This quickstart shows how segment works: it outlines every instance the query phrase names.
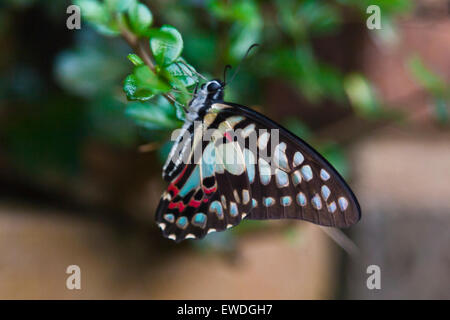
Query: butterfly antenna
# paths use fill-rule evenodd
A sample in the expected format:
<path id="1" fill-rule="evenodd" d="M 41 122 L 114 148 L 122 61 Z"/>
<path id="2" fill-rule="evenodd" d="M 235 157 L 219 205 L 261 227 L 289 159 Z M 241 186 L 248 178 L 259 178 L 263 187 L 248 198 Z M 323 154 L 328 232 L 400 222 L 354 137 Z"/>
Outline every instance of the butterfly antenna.
<path id="1" fill-rule="evenodd" d="M 223 80 L 224 86 L 225 86 L 227 82 L 226 81 L 226 75 L 228 70 L 232 68 L 232 66 L 228 64 L 227 64 L 224 69 L 223 76 Z"/>
<path id="2" fill-rule="evenodd" d="M 255 47 L 259 46 L 259 44 L 255 44 L 257 43 L 253 44 L 252 44 L 247 50 L 244 56 L 241 60 L 236 69 L 229 82 L 227 83 L 231 83 L 232 82 L 239 71 L 241 67 L 243 62 L 247 57 L 252 49 Z"/>

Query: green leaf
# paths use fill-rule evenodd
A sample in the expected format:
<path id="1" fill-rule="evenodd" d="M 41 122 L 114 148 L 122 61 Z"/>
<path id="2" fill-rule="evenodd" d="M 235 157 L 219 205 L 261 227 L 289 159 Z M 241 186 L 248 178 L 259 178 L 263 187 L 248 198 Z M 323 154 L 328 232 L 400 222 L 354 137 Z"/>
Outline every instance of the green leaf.
<path id="1" fill-rule="evenodd" d="M 155 95 L 151 89 L 144 87 L 138 87 L 138 82 L 134 74 L 130 74 L 124 81 L 124 84 L 123 89 L 126 94 L 128 99 L 132 101 L 136 100 L 141 101 L 146 101 L 150 99 Z"/>
<path id="2" fill-rule="evenodd" d="M 358 74 L 349 74 L 344 81 L 344 87 L 347 94 L 352 105 L 356 112 L 363 116 L 369 116 L 377 114 L 380 110 L 379 105 L 372 88 L 370 84 L 362 75 Z"/>
<path id="3" fill-rule="evenodd" d="M 159 95 L 152 102 L 157 105 L 158 105 L 159 108 L 163 109 L 170 118 L 184 122 L 185 118 L 185 113 L 183 107 L 183 105 L 179 103 L 173 103 L 169 102 L 166 98 Z M 178 94 L 174 94 L 176 101 L 180 101 Z"/>
<path id="4" fill-rule="evenodd" d="M 175 40 L 174 36 L 170 33 L 168 32 L 162 31 L 158 28 L 148 28 L 143 32 L 142 36 L 149 38 L 155 38 L 169 42 L 173 42 Z"/>
<path id="5" fill-rule="evenodd" d="M 130 117 L 138 125 L 144 127 L 151 130 L 170 130 L 176 128 L 180 126 L 181 122 L 176 119 L 173 115 L 174 108 L 168 103 L 164 103 L 161 99 L 156 99 L 155 101 L 143 103 L 141 102 L 135 102 L 129 103 L 127 107 L 125 112 L 126 116 Z"/>
<path id="6" fill-rule="evenodd" d="M 139 66 L 144 64 L 144 63 L 140 57 L 138 55 L 134 54 L 130 54 L 126 57 L 135 65 L 133 66 Z"/>
<path id="7" fill-rule="evenodd" d="M 137 82 L 136 78 L 132 73 L 125 78 L 124 83 L 123 89 L 129 99 L 132 99 L 137 89 Z"/>
<path id="8" fill-rule="evenodd" d="M 148 28 L 149 28 L 153 21 L 153 17 L 151 12 L 147 6 L 143 4 L 137 3 L 129 7 L 128 12 L 131 27 L 133 31 L 139 35 L 143 35 Z"/>
<path id="9" fill-rule="evenodd" d="M 95 0 L 77 0 L 73 2 L 80 7 L 81 15 L 88 21 L 95 24 L 105 24 L 109 22 L 110 17 L 109 13 L 106 8 L 102 4 Z"/>
<path id="10" fill-rule="evenodd" d="M 185 117 L 183 108 L 178 104 L 174 104 L 174 105 L 168 101 L 165 97 L 159 96 L 158 96 L 151 102 L 155 105 L 156 105 L 166 113 L 168 117 L 169 117 L 175 121 L 176 121 L 176 119 L 180 120 L 184 122 Z M 179 126 L 181 126 L 181 123 L 179 123 Z"/>
<path id="11" fill-rule="evenodd" d="M 176 60 L 181 54 L 183 47 L 183 42 L 181 34 L 173 26 L 165 25 L 159 29 L 161 33 L 155 35 L 150 41 L 150 45 L 154 56 L 156 61 L 160 65 L 165 66 L 170 64 Z"/>
<path id="12" fill-rule="evenodd" d="M 63 51 L 56 57 L 54 69 L 55 77 L 59 84 L 69 92 L 85 97 L 91 97 L 101 93 L 107 88 L 115 86 L 127 73 L 127 68 L 123 61 L 123 57 L 116 52 L 105 42 L 97 38 L 98 45 L 88 45 L 78 46 L 69 51 Z"/>
<path id="13" fill-rule="evenodd" d="M 151 90 L 155 92 L 161 93 L 170 91 L 171 87 L 163 80 L 158 77 L 158 75 L 153 72 L 148 66 L 144 65 L 139 66 L 135 67 L 134 74 L 136 78 L 138 87 L 144 87 Z"/>
<path id="14" fill-rule="evenodd" d="M 296 13 L 296 18 L 306 25 L 308 30 L 312 34 L 325 34 L 333 31 L 336 32 L 341 24 L 341 18 L 338 12 L 336 7 L 328 5 L 325 3 L 318 1 L 310 0 L 303 2 L 299 9 Z"/>
<path id="15" fill-rule="evenodd" d="M 171 90 L 171 86 L 167 82 L 161 78 L 151 70 L 150 70 L 148 66 L 143 64 L 139 64 L 140 60 L 137 56 L 131 56 L 131 58 L 134 62 L 138 64 L 134 69 L 133 74 L 127 76 L 124 82 L 123 89 L 126 94 L 128 99 L 131 100 L 146 101 L 152 98 L 154 95 L 167 92 Z"/>
<path id="16" fill-rule="evenodd" d="M 185 113 L 181 105 L 177 103 L 174 104 L 176 111 L 176 118 L 181 121 L 184 122 L 185 120 Z"/>
<path id="17" fill-rule="evenodd" d="M 191 70 L 195 70 L 194 67 L 188 64 L 181 57 L 179 59 L 165 68 L 166 71 L 179 82 L 173 84 L 174 87 L 180 89 L 191 86 L 198 82 L 198 76 Z M 180 88 L 181 85 L 183 88 Z"/>
<path id="18" fill-rule="evenodd" d="M 113 12 L 122 12 L 128 10 L 129 7 L 134 5 L 136 4 L 136 0 L 106 0 L 105 2 L 109 10 Z"/>
<path id="19" fill-rule="evenodd" d="M 443 95 L 446 90 L 446 85 L 443 79 L 438 75 L 429 69 L 424 63 L 419 56 L 413 56 L 408 60 L 407 65 L 410 71 L 419 84 L 423 86 L 426 90 L 430 91 L 433 95 Z"/>
<path id="20" fill-rule="evenodd" d="M 258 24 L 261 19 L 259 8 L 256 2 L 252 0 L 242 1 L 226 2 L 218 0 L 208 0 L 208 7 L 212 13 L 221 19 L 231 21 L 237 21 L 243 24 L 247 25 L 251 25 Z"/>
<path id="21" fill-rule="evenodd" d="M 95 0 L 77 0 L 73 3 L 80 6 L 82 17 L 89 22 L 93 24 L 94 28 L 100 33 L 107 36 L 114 36 L 120 34 L 118 25 L 117 20 L 112 18 L 111 14 L 106 7 L 102 4 Z"/>

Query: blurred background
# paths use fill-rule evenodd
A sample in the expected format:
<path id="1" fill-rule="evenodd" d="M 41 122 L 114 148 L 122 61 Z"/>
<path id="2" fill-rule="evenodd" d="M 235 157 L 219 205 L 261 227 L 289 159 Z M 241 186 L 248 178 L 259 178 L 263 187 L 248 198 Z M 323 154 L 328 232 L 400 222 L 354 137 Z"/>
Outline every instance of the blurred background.
<path id="1" fill-rule="evenodd" d="M 236 66 L 251 43 L 259 43 L 226 93 L 226 100 L 250 106 L 276 120 L 320 150 L 347 179 L 362 205 L 362 221 L 345 231 L 358 249 L 348 253 L 318 226 L 300 221 L 245 221 L 230 231 L 209 235 L 203 240 L 176 244 L 162 237 L 154 222 L 154 213 L 165 184 L 161 177 L 161 168 L 170 147 L 170 132 L 182 123 L 176 108 L 157 96 L 144 102 L 128 102 L 121 85 L 134 66 L 126 58 L 133 50 L 114 29 L 82 18 L 80 31 L 66 28 L 68 1 L 4 0 L 0 7 L 0 298 L 63 299 L 147 299 L 333 299 L 450 298 L 450 133 L 449 129 L 450 95 L 450 0 L 340 0 L 228 1 L 222 0 L 142 1 L 150 9 L 154 27 L 170 24 L 180 32 L 184 41 L 183 58 L 207 77 L 221 77 L 225 64 Z M 75 264 L 81 267 L 81 290 L 66 289 L 66 267 Z M 369 30 L 366 25 L 368 5 L 377 3 L 381 10 L 381 30 Z M 381 290 L 369 290 L 366 285 L 368 265 L 381 267 Z"/>

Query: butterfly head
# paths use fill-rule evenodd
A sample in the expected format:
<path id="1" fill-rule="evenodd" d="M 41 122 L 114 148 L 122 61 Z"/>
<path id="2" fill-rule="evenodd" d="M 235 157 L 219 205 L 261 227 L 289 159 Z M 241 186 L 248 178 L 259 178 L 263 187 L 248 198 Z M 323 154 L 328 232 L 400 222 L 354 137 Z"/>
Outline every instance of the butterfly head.
<path id="1" fill-rule="evenodd" d="M 214 100 L 223 100 L 224 83 L 218 79 L 214 79 L 203 84 L 200 88 L 200 94 L 205 96 L 209 99 Z"/>

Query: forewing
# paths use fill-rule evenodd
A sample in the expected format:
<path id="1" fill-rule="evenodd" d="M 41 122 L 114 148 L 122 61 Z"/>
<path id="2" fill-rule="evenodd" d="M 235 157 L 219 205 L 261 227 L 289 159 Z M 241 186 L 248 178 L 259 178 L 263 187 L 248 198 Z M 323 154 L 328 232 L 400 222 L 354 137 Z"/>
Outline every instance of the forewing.
<path id="1" fill-rule="evenodd" d="M 347 227 L 357 222 L 361 217 L 360 207 L 355 196 L 347 184 L 330 163 L 304 141 L 293 134 L 286 129 L 262 115 L 246 107 L 234 104 L 225 104 L 229 108 L 222 107 L 222 117 L 233 117 L 237 115 L 245 118 L 235 128 L 236 135 L 245 138 L 240 142 L 244 153 L 250 153 L 255 160 L 253 168 L 251 164 L 247 164 L 246 168 L 247 172 L 253 172 L 254 176 L 250 177 L 250 192 L 252 196 L 253 207 L 247 218 L 252 219 L 278 219 L 289 218 L 306 220 L 324 226 Z"/>

